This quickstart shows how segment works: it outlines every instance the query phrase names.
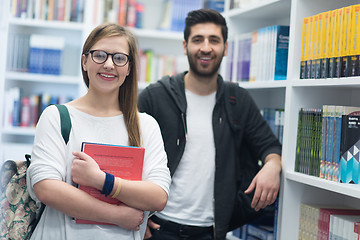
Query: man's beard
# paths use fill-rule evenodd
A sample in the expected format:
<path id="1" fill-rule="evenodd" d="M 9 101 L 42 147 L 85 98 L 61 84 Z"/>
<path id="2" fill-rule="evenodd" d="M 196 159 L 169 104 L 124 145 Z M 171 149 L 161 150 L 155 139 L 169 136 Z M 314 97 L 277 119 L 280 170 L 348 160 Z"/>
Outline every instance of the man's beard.
<path id="1" fill-rule="evenodd" d="M 219 62 L 217 62 L 210 70 L 204 69 L 206 70 L 201 70 L 197 67 L 196 60 L 193 60 L 197 57 L 196 56 L 187 54 L 189 65 L 190 70 L 195 74 L 200 77 L 212 77 L 217 74 L 218 74 L 219 69 L 224 55 L 222 53 L 222 56 Z M 187 52 L 189 52 L 188 50 Z"/>

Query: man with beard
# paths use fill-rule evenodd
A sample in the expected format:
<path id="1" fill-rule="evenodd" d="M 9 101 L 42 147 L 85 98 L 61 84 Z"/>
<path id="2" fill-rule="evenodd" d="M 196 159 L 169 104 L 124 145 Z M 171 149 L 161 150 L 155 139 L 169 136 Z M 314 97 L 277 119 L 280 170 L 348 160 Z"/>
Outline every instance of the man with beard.
<path id="1" fill-rule="evenodd" d="M 139 110 L 151 115 L 159 122 L 168 158 L 168 166 L 172 175 L 172 180 L 168 202 L 164 210 L 155 214 L 149 221 L 145 239 L 150 237 L 156 240 L 196 240 L 225 239 L 236 198 L 236 166 L 239 154 L 225 109 L 225 87 L 230 83 L 225 83 L 218 72 L 222 59 L 227 53 L 227 28 L 225 19 L 218 12 L 208 9 L 202 9 L 189 12 L 185 22 L 183 47 L 189 62 L 189 70 L 172 77 L 167 76 L 143 90 L 139 98 Z M 250 148 L 257 152 L 264 164 L 262 168 L 252 181 L 245 193 L 255 192 L 251 205 L 257 211 L 274 202 L 277 196 L 280 183 L 281 161 L 281 146 L 265 122 L 254 102 L 244 89 L 236 86 L 237 95 L 241 95 L 243 109 L 241 130 L 236 137 L 243 142 L 247 142 Z"/>

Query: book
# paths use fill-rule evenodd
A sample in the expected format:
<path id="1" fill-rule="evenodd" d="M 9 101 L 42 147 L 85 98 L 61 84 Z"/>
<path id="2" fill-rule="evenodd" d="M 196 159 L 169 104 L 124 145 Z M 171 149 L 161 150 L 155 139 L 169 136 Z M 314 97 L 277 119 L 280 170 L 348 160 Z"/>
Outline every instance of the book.
<path id="1" fill-rule="evenodd" d="M 308 32 L 308 28 L 307 26 L 309 22 L 309 18 L 308 17 L 304 17 L 306 18 L 303 18 L 302 29 L 302 36 L 301 51 L 300 70 L 300 79 L 304 79 L 306 74 L 306 70 L 307 50 L 307 42 Z"/>
<path id="2" fill-rule="evenodd" d="M 45 35 L 33 34 L 30 37 L 30 44 L 29 67 L 29 72 L 32 73 L 46 74 L 61 75 L 61 67 L 62 57 L 65 46 L 65 39 L 62 37 L 49 36 Z"/>
<path id="3" fill-rule="evenodd" d="M 344 9 L 346 8 L 341 8 L 337 9 L 337 18 L 336 25 L 335 42 L 336 40 L 335 46 L 335 50 L 334 54 L 335 60 L 335 76 L 333 76 L 337 78 L 341 77 L 341 55 L 343 32 L 343 27 L 344 27 L 343 23 L 344 17 L 343 19 L 344 13 Z"/>
<path id="4" fill-rule="evenodd" d="M 320 49 L 321 67 L 321 71 L 320 78 L 326 78 L 328 77 L 329 65 L 329 59 L 328 55 L 330 39 L 330 11 L 327 11 L 322 14 L 323 19 L 322 23 L 320 41 L 320 45 L 321 51 Z"/>
<path id="5" fill-rule="evenodd" d="M 274 52 L 274 56 L 273 58 L 275 62 L 272 63 L 272 67 L 271 69 L 272 73 L 271 76 L 271 80 L 286 80 L 287 74 L 288 51 L 289 41 L 289 26 L 275 26 L 275 45 L 272 50 Z"/>
<path id="6" fill-rule="evenodd" d="M 102 171 L 112 174 L 117 177 L 129 180 L 142 180 L 142 174 L 143 164 L 145 149 L 141 147 L 137 147 L 116 145 L 96 143 L 87 142 L 83 142 L 81 148 L 82 152 L 86 153 L 96 161 Z M 105 197 L 105 195 L 100 193 L 98 190 L 91 187 L 83 186 L 79 186 L 80 189 L 86 192 L 96 198 L 105 202 L 118 205 L 121 203 L 119 200 L 115 199 L 110 196 Z M 108 224 L 104 223 L 82 219 L 76 219 L 76 223 L 89 224 Z"/>
<path id="7" fill-rule="evenodd" d="M 338 14 L 337 13 L 337 9 L 330 11 L 330 32 L 329 36 L 330 40 L 329 47 L 329 53 L 328 51 L 329 57 L 329 69 L 328 78 L 334 78 L 336 75 L 336 53 L 335 53 L 337 46 L 337 41 L 336 41 L 338 36 L 337 35 L 338 32 L 337 27 L 337 19 Z"/>
<path id="8" fill-rule="evenodd" d="M 352 106 L 336 106 L 335 121 L 335 131 L 333 154 L 333 174 L 331 179 L 336 182 L 340 181 L 339 180 L 339 176 L 340 156 L 341 156 L 340 145 L 342 140 L 341 138 L 342 118 L 343 115 L 359 116 L 360 114 L 360 107 Z"/>
<path id="9" fill-rule="evenodd" d="M 345 183 L 359 183 L 359 176 L 358 178 L 359 171 L 359 160 L 360 138 L 360 116 L 343 115 L 342 118 L 341 141 L 340 150 L 341 154 L 340 165 L 340 182 Z"/>
<path id="10" fill-rule="evenodd" d="M 349 75 L 350 52 L 350 48 L 349 50 L 350 44 L 351 25 L 351 21 L 352 7 L 354 6 L 349 6 L 344 8 L 343 16 L 342 29 L 341 50 L 340 48 L 341 66 L 341 77 L 348 77 Z"/>
<path id="11" fill-rule="evenodd" d="M 360 44 L 358 40 L 360 21 L 360 4 L 358 4 L 352 6 L 351 20 L 350 41 L 350 49 L 349 47 L 350 60 L 348 74 L 348 76 L 359 76 L 359 62 L 360 48 Z"/>
<path id="12" fill-rule="evenodd" d="M 322 67 L 321 60 L 321 51 L 322 51 L 321 47 L 322 47 L 321 43 L 321 39 L 323 23 L 323 15 L 324 14 L 320 13 L 315 16 L 315 22 L 316 26 L 315 27 L 315 33 L 314 52 L 314 57 L 315 61 L 314 68 L 314 77 L 315 79 L 319 79 L 321 75 L 321 65 Z"/>
<path id="13" fill-rule="evenodd" d="M 311 71 L 312 70 L 313 54 L 312 47 L 313 49 L 313 38 L 314 34 L 313 30 L 314 30 L 313 24 L 314 20 L 314 16 L 310 16 L 308 19 L 307 29 L 306 46 L 306 52 L 307 50 L 306 57 L 307 55 L 306 65 L 305 70 L 306 68 L 305 78 L 308 79 L 312 78 Z"/>

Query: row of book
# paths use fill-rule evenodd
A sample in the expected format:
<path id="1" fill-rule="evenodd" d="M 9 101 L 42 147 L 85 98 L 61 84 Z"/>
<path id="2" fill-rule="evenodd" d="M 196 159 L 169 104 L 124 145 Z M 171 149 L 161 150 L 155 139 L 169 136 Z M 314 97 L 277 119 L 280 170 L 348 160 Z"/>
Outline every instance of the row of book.
<path id="1" fill-rule="evenodd" d="M 64 21 L 83 22 L 84 8 L 85 0 L 28 0 L 18 0 L 16 1 L 10 1 L 10 8 L 11 16 L 21 18 L 36 19 L 40 20 L 57 21 Z"/>
<path id="2" fill-rule="evenodd" d="M 157 81 L 167 74 L 171 76 L 184 71 L 188 69 L 188 63 L 187 59 L 185 55 L 176 55 L 178 56 L 170 55 L 161 55 L 157 54 L 152 50 L 145 50 L 140 52 L 140 71 L 139 82 L 152 83 Z"/>
<path id="3" fill-rule="evenodd" d="M 11 52 L 7 56 L 7 70 L 12 71 L 26 72 L 42 74 L 61 75 L 62 57 L 65 45 L 65 41 L 63 37 L 34 34 L 30 35 L 22 34 L 9 34 L 9 46 L 8 48 Z"/>
<path id="4" fill-rule="evenodd" d="M 156 22 L 156 26 L 150 28 L 175 31 L 183 31 L 184 27 L 184 19 L 189 11 L 205 7 L 215 9 L 221 12 L 224 8 L 224 0 L 206 0 L 204 3 L 203 0 L 159 0 L 155 1 L 133 0 L 94 0 L 92 24 L 98 25 L 104 22 L 117 22 L 121 25 L 131 27 L 143 28 L 149 27 L 150 22 Z M 51 21 L 64 21 L 83 22 L 84 18 L 84 14 L 85 0 L 19 0 L 15 1 L 10 1 L 10 8 L 11 16 L 21 18 L 44 20 Z"/>
<path id="5" fill-rule="evenodd" d="M 245 8 L 249 6 L 258 4 L 263 1 L 265 0 L 231 0 L 230 3 L 230 9 Z"/>
<path id="6" fill-rule="evenodd" d="M 60 75 L 62 71 L 62 59 L 64 47 L 64 39 L 61 37 L 56 37 L 44 35 L 39 35 L 13 34 L 9 34 L 9 50 L 11 53 L 7 54 L 7 71 L 26 72 L 44 74 Z M 151 50 L 140 50 L 140 73 L 139 82 L 155 82 L 165 75 L 174 75 L 188 69 L 188 62 L 185 55 L 180 55 L 176 56 L 170 55 L 160 55 Z"/>
<path id="7" fill-rule="evenodd" d="M 299 240 L 306 240 L 313 239 L 324 240 L 347 239 L 345 240 L 359 239 L 360 210 L 354 209 L 323 206 L 307 204 L 302 203 L 300 206 L 299 229 Z"/>
<path id="8" fill-rule="evenodd" d="M 260 111 L 264 118 L 267 122 L 269 126 L 274 134 L 278 139 L 281 144 L 282 142 L 283 137 L 284 117 L 284 109 L 270 108 L 264 108 L 260 110 Z"/>
<path id="9" fill-rule="evenodd" d="M 303 19 L 302 32 L 302 38 L 300 76 L 301 79 L 310 79 L 333 78 L 360 76 L 359 58 L 360 52 L 360 44 L 358 40 L 360 21 L 360 4 L 357 4 L 317 14 Z"/>
<path id="10" fill-rule="evenodd" d="M 141 0 L 94 0 L 93 24 L 97 25 L 103 22 L 117 22 L 124 26 L 140 28 L 147 28 L 182 32 L 184 29 L 186 16 L 189 11 L 202 8 L 204 7 L 204 2 L 201 0 L 157 0 L 152 2 Z M 212 0 L 207 3 L 209 8 L 219 7 L 218 4 L 212 3 Z"/>
<path id="11" fill-rule="evenodd" d="M 226 64 L 226 69 L 225 78 L 231 81 L 264 81 L 285 80 L 287 73 L 288 48 L 289 44 L 289 26 L 274 25 L 258 29 L 251 33 L 240 34 L 229 40 L 228 53 Z"/>
<path id="12" fill-rule="evenodd" d="M 104 22 L 116 22 L 123 26 L 134 27 L 141 27 L 141 15 L 144 11 L 144 5 L 136 0 L 94 0 L 93 15 L 92 13 L 93 19 L 93 24 L 98 25 Z"/>
<path id="13" fill-rule="evenodd" d="M 11 127 L 35 127 L 42 112 L 48 105 L 53 104 L 63 104 L 73 99 L 71 97 L 61 96 L 57 96 L 51 95 L 47 93 L 27 95 L 23 95 L 21 88 L 16 87 L 6 90 L 4 96 L 4 101 L 3 124 L 4 128 Z"/>
<path id="14" fill-rule="evenodd" d="M 296 154 L 295 171 L 342 183 L 353 183 L 358 184 L 360 171 L 359 167 L 360 131 L 360 107 L 327 105 L 323 105 L 322 109 L 300 109 L 298 120 L 298 128 L 296 150 Z"/>

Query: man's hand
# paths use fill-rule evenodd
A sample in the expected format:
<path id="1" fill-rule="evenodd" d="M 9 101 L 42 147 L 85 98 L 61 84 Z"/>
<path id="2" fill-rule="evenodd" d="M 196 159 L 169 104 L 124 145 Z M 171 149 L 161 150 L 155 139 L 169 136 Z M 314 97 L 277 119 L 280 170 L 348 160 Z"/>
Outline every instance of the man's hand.
<path id="1" fill-rule="evenodd" d="M 153 222 L 149 219 L 148 220 L 147 226 L 145 234 L 144 239 L 148 239 L 152 237 L 152 235 L 150 229 L 150 228 L 156 230 L 160 229 L 160 225 L 157 224 Z"/>
<path id="2" fill-rule="evenodd" d="M 276 200 L 278 193 L 280 185 L 281 161 L 281 157 L 277 154 L 269 154 L 265 160 L 265 164 L 259 172 L 254 178 L 249 186 L 245 191 L 245 194 L 249 194 L 251 192 L 255 189 L 255 191 L 251 206 L 257 211 L 271 204 Z"/>

